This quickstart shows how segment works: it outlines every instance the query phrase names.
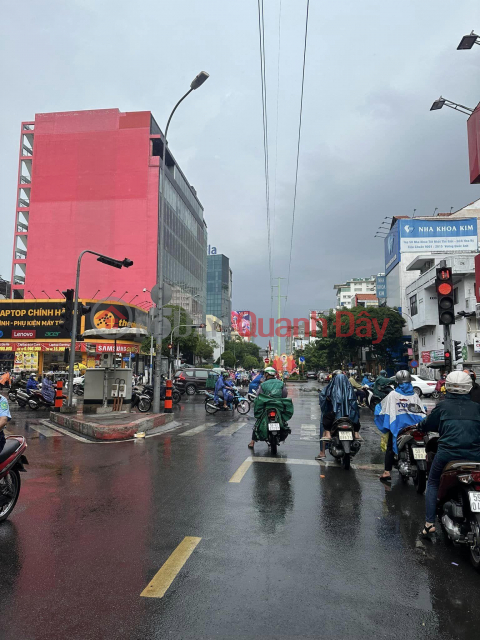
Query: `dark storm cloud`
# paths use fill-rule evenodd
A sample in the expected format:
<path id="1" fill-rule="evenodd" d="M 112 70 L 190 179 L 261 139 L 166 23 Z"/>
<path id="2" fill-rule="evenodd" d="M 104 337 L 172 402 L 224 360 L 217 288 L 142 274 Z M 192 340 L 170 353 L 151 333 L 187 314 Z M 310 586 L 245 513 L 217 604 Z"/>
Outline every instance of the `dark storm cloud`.
<path id="1" fill-rule="evenodd" d="M 234 274 L 234 306 L 268 317 L 270 305 L 266 233 L 256 1 L 223 0 L 148 1 L 138 2 L 85 0 L 48 2 L 4 3 L 0 39 L 3 64 L 0 74 L 2 92 L 0 202 L 3 225 L 1 275 L 9 277 L 20 122 L 32 118 L 36 112 L 117 107 L 123 110 L 152 110 L 162 128 L 172 106 L 201 68 L 211 73 L 209 81 L 180 107 L 170 129 L 170 145 L 205 207 L 210 243 L 229 256 Z M 333 284 L 351 276 L 366 276 L 383 270 L 383 242 L 372 237 L 385 215 L 409 214 L 416 208 L 419 215 L 458 208 L 480 197 L 479 189 L 469 185 L 465 117 L 447 109 L 431 114 L 428 107 L 440 95 L 475 107 L 480 97 L 480 50 L 456 52 L 460 36 L 480 27 L 478 0 L 453 3 L 449 0 L 405 1 L 347 0 L 337 3 L 311 2 L 296 224 L 287 315 L 303 315 L 310 308 L 332 306 L 334 299 Z M 282 0 L 279 112 L 277 139 L 276 111 L 278 0 L 265 0 L 267 78 L 270 150 L 271 208 L 275 218 L 273 275 L 287 277 L 288 266 L 305 8 L 303 0 Z M 19 46 L 19 24 L 28 36 L 28 47 Z"/>

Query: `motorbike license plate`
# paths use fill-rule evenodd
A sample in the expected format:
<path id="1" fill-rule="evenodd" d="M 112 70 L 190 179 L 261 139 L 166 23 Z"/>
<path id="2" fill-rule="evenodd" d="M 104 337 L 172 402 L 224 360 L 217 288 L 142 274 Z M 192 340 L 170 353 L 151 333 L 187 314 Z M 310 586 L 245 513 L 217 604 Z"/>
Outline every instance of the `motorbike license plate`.
<path id="1" fill-rule="evenodd" d="M 269 423 L 268 428 L 269 431 L 279 431 L 280 429 L 280 424 L 278 423 Z"/>
<path id="2" fill-rule="evenodd" d="M 472 512 L 480 512 L 480 492 L 475 492 L 471 491 L 468 493 L 470 502 L 470 507 Z"/>
<path id="3" fill-rule="evenodd" d="M 426 458 L 426 452 L 424 448 L 419 447 L 415 447 L 411 450 L 413 451 L 413 456 L 415 460 L 425 460 Z"/>
<path id="4" fill-rule="evenodd" d="M 339 434 L 339 439 L 342 441 L 349 441 L 353 440 L 353 436 L 351 432 L 349 431 L 340 431 Z"/>

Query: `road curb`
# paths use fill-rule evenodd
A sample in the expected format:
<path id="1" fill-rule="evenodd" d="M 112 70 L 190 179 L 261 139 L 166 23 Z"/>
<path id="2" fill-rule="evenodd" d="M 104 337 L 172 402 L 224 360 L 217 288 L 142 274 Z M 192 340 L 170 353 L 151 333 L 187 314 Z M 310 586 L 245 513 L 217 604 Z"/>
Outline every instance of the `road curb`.
<path id="1" fill-rule="evenodd" d="M 158 427 L 165 425 L 173 420 L 173 414 L 155 414 L 145 417 L 134 419 L 127 423 L 109 424 L 104 424 L 85 417 L 75 416 L 53 412 L 51 412 L 49 418 L 53 423 L 71 430 L 80 434 L 96 440 L 124 440 L 133 438 L 135 433 L 140 432 L 147 432 Z"/>

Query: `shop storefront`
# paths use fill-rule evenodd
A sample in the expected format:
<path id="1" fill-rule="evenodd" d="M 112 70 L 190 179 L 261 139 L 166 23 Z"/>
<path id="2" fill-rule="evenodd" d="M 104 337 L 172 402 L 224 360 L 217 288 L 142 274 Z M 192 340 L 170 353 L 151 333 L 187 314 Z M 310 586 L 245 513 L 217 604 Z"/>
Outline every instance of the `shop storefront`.
<path id="1" fill-rule="evenodd" d="M 3 367 L 19 372 L 23 371 L 41 373 L 66 371 L 68 367 L 68 350 L 71 346 L 70 337 L 60 325 L 62 309 L 64 305 L 63 300 L 0 300 L 0 354 Z M 109 328 L 117 331 L 118 337 L 117 341 L 89 339 L 77 341 L 75 347 L 75 365 L 78 370 L 100 366 L 102 354 L 115 352 L 117 356 L 118 366 L 125 367 L 135 363 L 140 352 L 140 344 L 131 339 L 131 328 L 147 335 L 147 314 L 140 308 L 119 302 L 104 302 L 93 300 L 81 300 L 92 309 L 81 319 L 81 334 L 97 329 Z M 125 339 L 121 339 L 123 330 Z"/>

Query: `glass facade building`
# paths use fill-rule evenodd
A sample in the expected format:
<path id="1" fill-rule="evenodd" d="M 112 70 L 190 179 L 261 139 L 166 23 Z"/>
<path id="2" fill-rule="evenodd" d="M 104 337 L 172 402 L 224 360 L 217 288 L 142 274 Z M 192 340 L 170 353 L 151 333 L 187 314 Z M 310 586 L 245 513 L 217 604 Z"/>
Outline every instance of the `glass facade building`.
<path id="1" fill-rule="evenodd" d="M 229 258 L 222 254 L 217 254 L 207 256 L 207 303 L 206 301 L 207 314 L 215 316 L 222 320 L 224 330 L 230 331 L 232 290 L 232 272 L 229 265 Z"/>

